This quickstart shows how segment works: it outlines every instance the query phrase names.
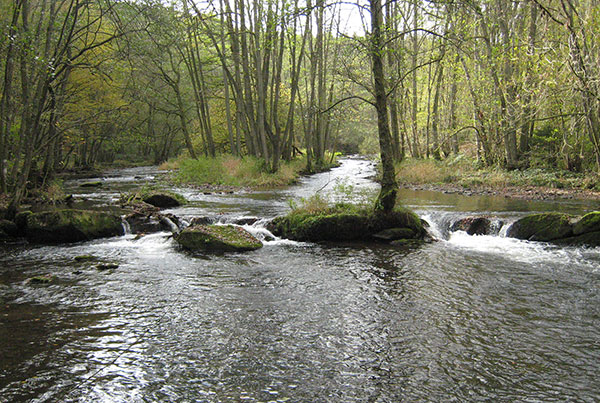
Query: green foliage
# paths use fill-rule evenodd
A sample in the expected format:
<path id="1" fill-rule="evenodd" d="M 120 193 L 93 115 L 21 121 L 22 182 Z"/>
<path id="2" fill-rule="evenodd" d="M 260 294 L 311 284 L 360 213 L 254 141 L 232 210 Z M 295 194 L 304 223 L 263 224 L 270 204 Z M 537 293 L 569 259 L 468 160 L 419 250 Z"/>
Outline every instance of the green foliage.
<path id="1" fill-rule="evenodd" d="M 560 145 L 562 137 L 558 130 L 550 125 L 547 125 L 542 128 L 534 132 L 531 141 L 530 163 L 532 167 L 545 168 L 558 168 Z"/>

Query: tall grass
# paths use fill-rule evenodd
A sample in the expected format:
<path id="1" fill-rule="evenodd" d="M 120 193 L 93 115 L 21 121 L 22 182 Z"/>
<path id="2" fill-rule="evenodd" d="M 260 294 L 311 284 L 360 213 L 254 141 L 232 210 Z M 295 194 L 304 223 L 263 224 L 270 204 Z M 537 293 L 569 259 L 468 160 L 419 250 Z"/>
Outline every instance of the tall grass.
<path id="1" fill-rule="evenodd" d="M 204 184 L 258 188 L 283 186 L 295 182 L 305 165 L 305 161 L 302 157 L 291 161 L 282 163 L 279 170 L 274 173 L 269 173 L 263 159 L 251 157 L 240 158 L 226 155 L 222 155 L 214 158 L 206 157 L 199 157 L 198 159 L 186 158 L 160 165 L 162 169 L 171 169 L 175 171 L 173 177 L 175 182 L 183 184 Z"/>

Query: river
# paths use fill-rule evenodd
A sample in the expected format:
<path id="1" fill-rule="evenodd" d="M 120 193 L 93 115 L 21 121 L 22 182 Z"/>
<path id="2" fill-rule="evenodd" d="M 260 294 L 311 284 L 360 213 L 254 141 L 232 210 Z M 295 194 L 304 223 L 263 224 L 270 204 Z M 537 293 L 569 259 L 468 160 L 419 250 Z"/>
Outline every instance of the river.
<path id="1" fill-rule="evenodd" d="M 471 197 L 402 190 L 402 203 L 426 219 L 439 241 L 408 249 L 383 245 L 299 243 L 280 239 L 266 241 L 262 249 L 244 254 L 194 255 L 179 250 L 168 232 L 160 232 L 139 238 L 129 235 L 70 245 L 44 246 L 13 246 L 0 249 L 0 402 L 189 402 L 286 402 L 596 401 L 600 400 L 600 248 L 559 247 L 502 237 L 502 226 L 527 212 L 557 210 L 578 214 L 599 208 L 594 202 L 572 200 L 561 202 L 530 202 L 491 197 Z M 377 191 L 372 162 L 352 157 L 332 171 L 304 178 L 297 185 L 275 191 L 209 194 L 185 188 L 174 189 L 190 199 L 189 205 L 167 211 L 186 219 L 196 216 L 212 216 L 221 221 L 250 216 L 268 218 L 289 211 L 290 202 L 317 192 L 331 198 L 365 197 Z M 142 182 L 161 181 L 156 168 L 137 168 L 108 172 L 101 189 L 80 189 L 81 180 L 65 183 L 70 190 L 96 204 L 112 203 L 120 193 Z M 486 214 L 502 220 L 496 236 L 472 236 L 448 230 L 450 221 L 473 214 Z M 99 272 L 93 264 L 73 260 L 76 256 L 90 254 L 120 267 Z M 58 279 L 50 285 L 29 285 L 27 277 L 51 273 Z M 262 238 L 266 233 L 260 222 L 247 228 Z"/>

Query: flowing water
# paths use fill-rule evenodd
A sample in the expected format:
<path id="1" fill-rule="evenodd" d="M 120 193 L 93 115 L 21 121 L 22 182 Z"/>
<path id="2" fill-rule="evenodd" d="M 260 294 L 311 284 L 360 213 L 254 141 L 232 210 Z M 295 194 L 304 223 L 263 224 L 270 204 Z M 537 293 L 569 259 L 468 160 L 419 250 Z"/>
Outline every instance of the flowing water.
<path id="1" fill-rule="evenodd" d="M 244 254 L 194 255 L 180 251 L 166 231 L 138 238 L 130 235 L 70 245 L 6 247 L 0 251 L 0 401 L 172 402 L 283 401 L 297 402 L 500 401 L 596 401 L 600 400 L 600 248 L 563 248 L 502 237 L 506 225 L 525 212 L 557 210 L 580 214 L 598 207 L 592 202 L 528 202 L 488 197 L 466 197 L 439 193 L 402 191 L 404 204 L 418 212 L 441 240 L 415 248 L 357 244 L 310 244 L 268 238 L 263 249 Z M 251 216 L 268 218 L 289 211 L 290 201 L 318 192 L 329 198 L 365 197 L 378 189 L 372 181 L 373 165 L 365 160 L 347 159 L 335 170 L 303 179 L 299 184 L 283 190 L 234 194 L 207 194 L 191 189 L 175 189 L 192 201 L 186 206 L 168 211 L 181 217 L 210 216 L 222 221 Z M 66 185 L 93 204 L 108 204 L 137 182 L 161 180 L 154 167 L 109 172 L 102 189 L 82 190 L 76 180 Z M 459 217 L 481 214 L 497 217 L 497 236 L 470 236 L 447 229 Z M 120 265 L 115 269 L 98 271 L 93 263 L 75 262 L 73 257 L 90 253 L 102 260 Z M 27 277 L 51 273 L 58 279 L 50 285 L 29 285 Z M 263 238 L 267 233 L 260 222 L 246 228 Z"/>

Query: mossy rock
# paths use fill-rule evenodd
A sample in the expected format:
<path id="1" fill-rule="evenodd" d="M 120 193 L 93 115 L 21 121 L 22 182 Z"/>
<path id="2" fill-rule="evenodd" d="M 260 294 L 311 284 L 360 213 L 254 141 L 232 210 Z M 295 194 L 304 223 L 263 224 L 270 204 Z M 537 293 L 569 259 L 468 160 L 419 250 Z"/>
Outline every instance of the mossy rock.
<path id="1" fill-rule="evenodd" d="M 74 257 L 74 261 L 79 263 L 84 262 L 97 261 L 98 259 L 96 256 L 92 255 L 79 255 Z"/>
<path id="2" fill-rule="evenodd" d="M 111 213 L 99 211 L 78 210 L 66 209 L 36 213 L 28 212 L 20 213 L 16 218 L 17 225 L 28 240 L 41 243 L 55 243 L 76 242 L 111 236 L 121 235 L 123 231 L 120 217 Z"/>
<path id="3" fill-rule="evenodd" d="M 571 217 L 566 214 L 553 212 L 549 213 L 533 214 L 520 219 L 511 225 L 507 232 L 507 236 L 520 239 L 535 241 L 553 241 L 571 236 L 573 232 L 571 221 Z"/>
<path id="4" fill-rule="evenodd" d="M 262 242 L 247 231 L 240 227 L 231 225 L 199 225 L 186 228 L 175 237 L 175 240 L 185 249 L 192 251 L 249 251 L 258 249 L 262 247 Z"/>
<path id="5" fill-rule="evenodd" d="M 330 209 L 321 213 L 298 211 L 294 211 L 286 216 L 278 217 L 270 222 L 267 228 L 274 234 L 289 239 L 301 241 L 336 241 L 373 240 L 374 235 L 389 229 L 407 229 L 412 231 L 413 238 L 422 238 L 425 232 L 419 217 L 408 209 L 400 208 L 388 213 L 383 213 L 365 209 L 352 211 Z M 408 230 L 402 236 L 409 235 Z"/>
<path id="6" fill-rule="evenodd" d="M 56 276 L 55 276 L 51 274 L 48 274 L 44 275 L 37 276 L 30 278 L 26 281 L 28 285 L 29 284 L 39 284 L 37 285 L 44 284 L 49 284 L 53 283 L 56 279 Z"/>
<path id="7" fill-rule="evenodd" d="M 144 196 L 142 200 L 146 203 L 159 208 L 166 208 L 177 207 L 185 203 L 180 198 L 174 195 L 169 193 L 153 193 L 148 195 Z"/>
<path id="8" fill-rule="evenodd" d="M 580 235 L 592 232 L 596 232 L 600 231 L 600 212 L 592 212 L 585 215 L 573 226 L 573 235 Z"/>

